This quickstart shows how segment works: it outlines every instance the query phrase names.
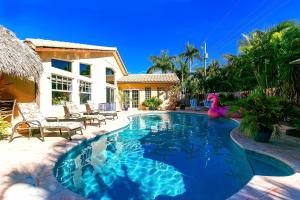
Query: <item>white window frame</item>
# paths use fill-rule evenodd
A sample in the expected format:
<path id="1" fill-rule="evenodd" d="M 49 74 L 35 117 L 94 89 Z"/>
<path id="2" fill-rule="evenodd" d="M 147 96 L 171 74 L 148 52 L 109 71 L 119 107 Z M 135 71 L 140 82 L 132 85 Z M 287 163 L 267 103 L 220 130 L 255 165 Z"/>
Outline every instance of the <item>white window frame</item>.
<path id="1" fill-rule="evenodd" d="M 83 94 L 87 94 L 89 95 L 89 99 L 87 100 L 91 100 L 92 87 L 92 83 L 90 82 L 85 81 L 81 80 L 79 81 L 79 98 L 80 104 L 82 104 L 87 103 L 85 102 L 82 103 L 81 101 L 81 97 L 80 95 Z M 83 88 L 82 86 L 83 84 Z"/>
<path id="2" fill-rule="evenodd" d="M 145 87 L 145 100 L 146 100 L 151 98 L 151 94 L 152 90 L 151 92 L 151 87 Z M 150 93 L 149 94 L 149 92 L 150 92 Z"/>
<path id="3" fill-rule="evenodd" d="M 53 106 L 58 104 L 53 104 L 53 97 L 52 93 L 54 92 L 69 93 L 69 100 L 71 100 L 72 92 L 72 78 L 67 77 L 65 76 L 54 74 L 52 74 L 51 77 L 51 98 Z M 55 88 L 53 88 L 54 78 L 55 80 Z M 61 89 L 58 89 L 58 85 L 61 84 Z M 64 83 L 66 83 L 66 89 L 64 89 Z M 59 77 L 61 81 L 57 81 L 59 80 Z"/>

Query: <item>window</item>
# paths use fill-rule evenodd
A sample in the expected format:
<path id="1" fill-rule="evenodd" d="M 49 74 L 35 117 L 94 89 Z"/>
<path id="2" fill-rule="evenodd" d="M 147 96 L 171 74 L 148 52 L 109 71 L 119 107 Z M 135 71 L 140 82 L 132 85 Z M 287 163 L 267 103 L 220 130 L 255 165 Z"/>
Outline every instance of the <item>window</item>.
<path id="1" fill-rule="evenodd" d="M 106 89 L 106 103 L 115 103 L 115 99 L 114 98 L 115 94 L 113 93 L 115 93 L 115 89 L 108 87 Z"/>
<path id="2" fill-rule="evenodd" d="M 59 60 L 55 59 L 51 59 L 51 63 L 52 67 L 57 68 L 62 70 L 71 72 L 72 70 L 72 63 L 68 61 Z"/>
<path id="3" fill-rule="evenodd" d="M 147 87 L 146 89 L 145 87 L 145 100 L 152 98 L 151 97 L 151 88 Z"/>
<path id="4" fill-rule="evenodd" d="M 66 77 L 54 75 L 52 75 L 52 80 L 51 78 L 52 86 L 52 103 L 53 105 L 57 105 L 62 103 L 62 101 L 69 101 L 71 100 L 70 95 L 71 97 L 72 85 L 72 79 Z"/>
<path id="5" fill-rule="evenodd" d="M 91 83 L 83 81 L 80 81 L 79 94 L 80 92 L 80 104 L 84 104 L 88 102 L 87 101 L 91 100 Z"/>
<path id="6" fill-rule="evenodd" d="M 137 90 L 132 90 L 132 108 L 138 108 L 139 104 L 139 91 Z"/>
<path id="7" fill-rule="evenodd" d="M 106 68 L 106 83 L 113 84 L 114 86 L 115 80 L 115 74 L 113 70 L 109 68 Z"/>
<path id="8" fill-rule="evenodd" d="M 90 71 L 91 67 L 91 65 L 80 63 L 80 75 L 90 77 L 91 73 Z"/>

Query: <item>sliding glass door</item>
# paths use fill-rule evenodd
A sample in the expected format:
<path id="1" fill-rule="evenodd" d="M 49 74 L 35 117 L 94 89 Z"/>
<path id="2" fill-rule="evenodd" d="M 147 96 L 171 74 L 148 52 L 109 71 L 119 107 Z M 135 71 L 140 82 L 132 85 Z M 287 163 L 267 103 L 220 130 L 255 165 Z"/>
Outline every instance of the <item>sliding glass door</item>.
<path id="1" fill-rule="evenodd" d="M 113 88 L 107 87 L 106 90 L 106 103 L 115 103 L 115 89 Z"/>
<path id="2" fill-rule="evenodd" d="M 123 102 L 123 106 L 125 107 L 134 108 L 138 108 L 140 103 L 139 96 L 139 90 L 123 90 L 123 98 L 124 98 Z"/>

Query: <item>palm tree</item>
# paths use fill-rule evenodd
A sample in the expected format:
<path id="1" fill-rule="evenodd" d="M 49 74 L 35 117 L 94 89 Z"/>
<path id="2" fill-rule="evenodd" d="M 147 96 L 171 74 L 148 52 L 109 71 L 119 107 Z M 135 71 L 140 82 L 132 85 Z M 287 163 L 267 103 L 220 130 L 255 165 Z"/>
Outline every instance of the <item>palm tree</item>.
<path id="1" fill-rule="evenodd" d="M 183 56 L 177 56 L 176 59 L 176 63 L 178 67 L 177 74 L 180 78 L 181 76 L 181 83 L 184 83 L 185 79 L 188 76 L 189 72 L 187 63 L 185 62 L 184 61 L 182 57 Z"/>
<path id="2" fill-rule="evenodd" d="M 191 44 L 188 42 L 185 47 L 185 52 L 183 52 L 183 53 L 179 55 L 186 60 L 185 61 L 187 64 L 188 62 L 189 70 L 191 73 L 192 64 L 194 63 L 195 59 L 195 58 L 201 60 L 199 49 L 198 49 L 192 44 Z"/>
<path id="3" fill-rule="evenodd" d="M 248 35 L 244 35 L 244 40 L 240 44 L 240 49 L 241 53 L 239 56 L 243 63 L 242 68 L 247 71 L 252 70 L 257 80 L 258 85 L 262 88 L 274 88 L 280 89 L 281 94 L 292 100 L 296 96 L 300 95 L 299 83 L 300 77 L 300 73 L 299 66 L 295 65 L 290 65 L 289 63 L 294 60 L 299 59 L 300 55 L 300 25 L 294 22 L 286 21 L 266 31 L 256 31 Z"/>
<path id="4" fill-rule="evenodd" d="M 175 57 L 173 56 L 169 56 L 167 50 L 162 50 L 160 54 L 160 56 L 150 56 L 150 60 L 151 60 L 153 64 L 152 66 L 148 68 L 147 73 L 151 74 L 152 73 L 159 71 L 164 74 L 167 73 L 171 72 L 174 73 L 176 72 L 176 68 L 174 62 Z"/>
<path id="5" fill-rule="evenodd" d="M 291 62 L 300 58 L 300 25 L 294 22 L 288 21 L 281 23 L 275 27 L 270 30 L 270 44 L 275 56 L 276 65 L 275 65 L 278 70 L 278 85 L 280 89 L 282 94 L 286 96 L 292 100 L 300 96 L 300 69 L 299 65 L 290 64 Z"/>

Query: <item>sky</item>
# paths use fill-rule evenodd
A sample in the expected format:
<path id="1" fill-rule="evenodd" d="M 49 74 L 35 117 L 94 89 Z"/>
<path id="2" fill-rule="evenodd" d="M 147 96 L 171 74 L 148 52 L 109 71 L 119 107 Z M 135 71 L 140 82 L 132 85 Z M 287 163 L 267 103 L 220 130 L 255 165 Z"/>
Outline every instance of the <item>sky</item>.
<path id="1" fill-rule="evenodd" d="M 286 20 L 292 20 L 300 22 L 300 0 L 294 0 L 187 0 L 152 0 L 148 1 L 138 0 L 112 0 L 108 1 L 100 0 L 83 0 L 79 1 L 55 0 L 0 0 L 0 24 L 12 30 L 20 39 L 31 38 L 38 38 L 104 46 L 112 46 L 117 47 L 129 73 L 144 73 L 151 64 L 148 56 L 159 55 L 161 50 L 167 49 L 170 55 L 177 55 L 183 51 L 187 42 L 191 43 L 202 50 L 203 41 L 207 41 L 208 63 L 215 59 L 224 62 L 222 55 L 226 53 L 238 54 L 238 42 L 242 37 L 242 33 L 248 33 L 257 29 L 264 30 Z"/>

